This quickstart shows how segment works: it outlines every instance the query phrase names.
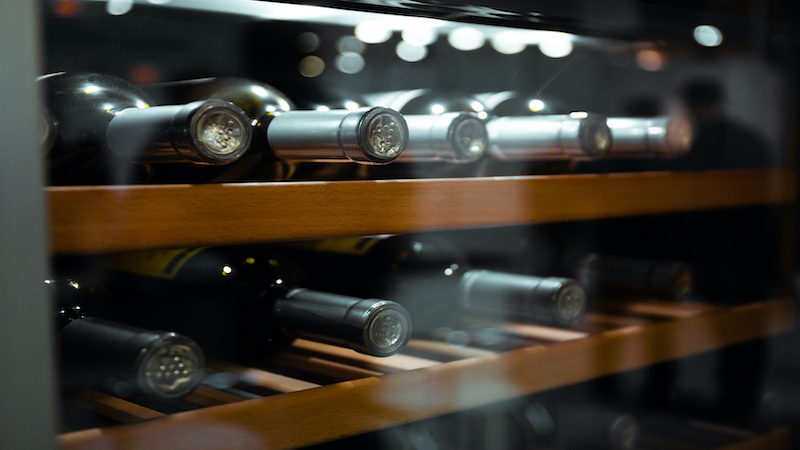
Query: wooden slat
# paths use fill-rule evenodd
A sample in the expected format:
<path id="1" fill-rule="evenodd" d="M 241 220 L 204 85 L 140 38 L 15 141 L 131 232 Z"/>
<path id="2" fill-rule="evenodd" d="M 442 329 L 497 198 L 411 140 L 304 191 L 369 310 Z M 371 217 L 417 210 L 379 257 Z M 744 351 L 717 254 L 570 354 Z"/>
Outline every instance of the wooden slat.
<path id="1" fill-rule="evenodd" d="M 550 222 L 696 210 L 793 201 L 795 175 L 789 170 L 755 169 L 672 173 L 668 172 L 620 174 L 370 181 L 256 183 L 190 185 L 157 185 L 105 187 L 48 187 L 52 248 L 55 253 L 92 253 L 139 249 L 228 244 L 389 233 L 406 233 L 426 230 Z"/>
<path id="2" fill-rule="evenodd" d="M 198 386 L 195 391 L 184 398 L 183 400 L 202 406 L 214 406 L 222 404 L 234 403 L 245 400 L 245 398 L 240 396 L 228 393 L 203 386 Z"/>
<path id="3" fill-rule="evenodd" d="M 716 450 L 788 450 L 792 448 L 791 443 L 791 433 L 788 427 L 784 427 L 775 429 L 763 434 L 734 444 L 719 448 Z"/>
<path id="4" fill-rule="evenodd" d="M 636 316 L 666 319 L 667 318 L 684 318 L 719 310 L 721 306 L 703 303 L 667 301 L 655 299 L 643 299 L 639 297 L 615 298 L 606 297 L 599 300 L 593 304 L 599 309 L 605 311 L 609 311 L 620 312 Z"/>
<path id="5" fill-rule="evenodd" d="M 387 357 L 376 357 L 356 352 L 353 350 L 321 343 L 302 339 L 297 339 L 292 342 L 292 347 L 299 349 L 316 352 L 329 356 L 333 356 L 345 359 L 354 363 L 361 363 L 368 369 L 389 373 L 397 371 L 405 371 L 429 367 L 441 364 L 438 361 L 401 354 L 397 354 Z"/>
<path id="6" fill-rule="evenodd" d="M 123 423 L 128 423 L 165 416 L 165 414 L 137 404 L 100 392 L 92 390 L 85 390 L 78 396 L 72 399 L 71 402 L 77 405 Z"/>
<path id="7" fill-rule="evenodd" d="M 525 323 L 508 323 L 500 326 L 504 330 L 517 334 L 526 338 L 552 342 L 559 342 L 585 338 L 589 333 L 565 329 L 554 328 Z"/>
<path id="8" fill-rule="evenodd" d="M 313 383 L 258 369 L 231 365 L 227 365 L 224 369 L 228 372 L 234 373 L 244 381 L 251 384 L 284 393 L 288 392 L 292 392 L 319 387 L 320 385 Z"/>
<path id="9" fill-rule="evenodd" d="M 279 449 L 295 448 L 332 440 L 579 382 L 774 334 L 792 329 L 795 303 L 787 298 L 741 306 L 682 319 L 660 322 L 645 326 L 633 326 L 588 337 L 544 346 L 536 346 L 491 356 L 456 361 L 427 368 L 379 377 L 369 377 L 308 390 L 175 414 L 158 420 L 126 426 L 73 432 L 58 437 L 62 448 L 70 450 L 96 448 L 158 449 L 183 448 L 204 449 L 221 448 L 258 449 L 262 448 Z"/>
<path id="10" fill-rule="evenodd" d="M 420 351 L 449 358 L 458 359 L 462 359 L 489 356 L 497 353 L 493 351 L 479 348 L 469 347 L 460 347 L 441 342 L 421 339 L 411 339 L 407 344 L 406 349 Z"/>

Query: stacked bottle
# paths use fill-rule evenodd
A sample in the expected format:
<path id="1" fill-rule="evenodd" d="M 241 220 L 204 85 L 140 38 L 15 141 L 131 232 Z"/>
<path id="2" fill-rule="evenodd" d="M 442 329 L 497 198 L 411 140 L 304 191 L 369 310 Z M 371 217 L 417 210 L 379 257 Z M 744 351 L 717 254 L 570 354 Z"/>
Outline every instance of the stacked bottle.
<path id="1" fill-rule="evenodd" d="M 92 73 L 57 73 L 39 78 L 47 85 L 48 109 L 58 127 L 49 128 L 56 132 L 52 145 L 47 153 L 53 184 L 95 183 L 125 184 L 147 180 L 145 164 L 188 163 L 204 165 L 225 165 L 239 159 L 249 146 L 252 134 L 247 117 L 242 110 L 229 102 L 217 100 L 207 100 L 168 106 L 152 106 L 154 101 L 140 89 L 126 81 L 112 76 Z"/>
<path id="2" fill-rule="evenodd" d="M 359 352 L 376 356 L 389 356 L 404 348 L 411 332 L 411 320 L 403 307 L 391 301 L 350 297 L 302 288 L 304 277 L 300 270 L 277 254 L 263 249 L 238 247 L 219 247 L 123 253 L 100 258 L 91 265 L 117 300 L 103 317 L 150 328 L 169 329 L 192 336 L 210 357 L 241 361 L 265 358 L 297 337 L 354 349 Z"/>
<path id="3" fill-rule="evenodd" d="M 458 249 L 445 240 L 426 236 L 378 236 L 317 241 L 282 246 L 281 249 L 305 267 L 310 275 L 309 283 L 314 287 L 348 293 L 359 296 L 375 296 L 393 299 L 407 308 L 414 322 L 415 335 L 428 339 L 436 337 L 441 327 L 462 328 L 468 317 L 480 317 L 485 319 L 534 322 L 565 327 L 571 326 L 579 322 L 586 310 L 586 297 L 576 281 L 566 278 L 519 275 L 471 268 L 467 259 Z"/>
<path id="4" fill-rule="evenodd" d="M 76 278 L 60 277 L 44 281 L 51 289 L 57 305 L 57 330 L 58 352 L 63 378 L 62 388 L 68 393 L 87 387 L 95 386 L 112 391 L 115 395 L 126 396 L 141 393 L 160 400 L 182 397 L 192 392 L 201 380 L 205 363 L 203 351 L 191 338 L 172 332 L 148 330 L 99 318 L 113 302 L 105 288 L 90 278 Z"/>
<path id="5" fill-rule="evenodd" d="M 286 95 L 269 85 L 253 80 L 238 78 L 208 78 L 150 85 L 143 88 L 164 100 L 219 99 L 229 101 L 243 108 L 250 119 L 254 135 L 253 143 L 246 159 L 235 167 L 209 177 L 215 181 L 252 180 L 258 181 L 291 178 L 298 164 L 317 163 L 353 163 L 361 165 L 386 165 L 398 159 L 406 147 L 408 140 L 408 127 L 403 117 L 392 109 L 376 107 L 370 108 L 297 110 L 296 106 Z"/>

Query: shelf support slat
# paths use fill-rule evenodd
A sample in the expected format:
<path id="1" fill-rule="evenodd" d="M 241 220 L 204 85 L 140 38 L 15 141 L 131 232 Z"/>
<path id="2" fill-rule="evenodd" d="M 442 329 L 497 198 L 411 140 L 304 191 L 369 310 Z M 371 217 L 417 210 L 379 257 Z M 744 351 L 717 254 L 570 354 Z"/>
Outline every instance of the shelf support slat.
<path id="1" fill-rule="evenodd" d="M 234 244 L 419 231 L 592 219 L 790 202 L 795 199 L 793 171 L 780 169 L 752 169 L 697 172 L 674 172 L 486 178 L 430 179 L 417 180 L 257 183 L 190 185 L 156 185 L 97 187 L 48 187 L 50 208 L 52 249 L 56 253 L 94 253 L 143 249 Z"/>

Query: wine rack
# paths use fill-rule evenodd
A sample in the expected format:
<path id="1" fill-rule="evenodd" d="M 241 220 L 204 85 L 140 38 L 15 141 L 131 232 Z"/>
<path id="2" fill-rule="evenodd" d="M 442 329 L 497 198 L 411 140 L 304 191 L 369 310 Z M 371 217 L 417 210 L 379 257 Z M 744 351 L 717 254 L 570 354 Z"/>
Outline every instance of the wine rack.
<path id="1" fill-rule="evenodd" d="M 331 346 L 300 340 L 261 365 L 243 368 L 222 360 L 209 363 L 209 373 L 237 380 L 237 389 L 216 386 L 208 381 L 189 397 L 169 404 L 87 390 L 64 402 L 66 421 L 59 427 L 56 443 L 62 449 L 127 448 L 169 449 L 256 448 L 288 449 L 323 443 L 406 424 L 788 332 L 795 327 L 795 301 L 786 295 L 737 306 L 666 302 L 648 298 L 610 298 L 593 306 L 579 325 L 568 330 L 518 323 L 495 324 L 523 338 L 511 349 L 456 347 L 438 341 L 414 339 L 402 353 L 382 360 Z M 50 255 L 74 255 L 172 247 L 224 245 L 601 219 L 767 205 L 796 209 L 796 173 L 794 169 L 753 169 L 599 174 L 317 182 L 48 187 L 39 192 L 39 182 L 3 163 L 3 214 L 49 225 L 49 241 L 16 225 L 1 224 L 7 257 L 1 266 L 9 275 L 22 250 L 7 243 L 19 239 L 34 262 L 42 263 L 36 252 L 49 245 Z M 616 9 L 587 25 L 553 4 L 543 6 L 550 18 L 534 20 L 525 14 L 496 14 L 498 10 L 418 4 L 416 15 L 503 26 L 585 32 L 590 35 L 629 39 L 631 34 L 656 40 L 669 33 L 660 27 L 617 28 Z M 0 422 L 10 423 L 0 433 L 16 431 L 21 442 L 50 433 L 53 405 L 40 395 L 52 380 L 41 373 L 50 368 L 35 362 L 14 367 L 31 379 L 19 392 L 32 400 L 20 400 L 13 385 L 0 393 L 25 418 L 42 415 L 28 427 L 9 421 L 9 409 L 0 409 Z M 791 448 L 790 430 L 782 427 L 762 434 L 705 427 L 704 445 L 683 442 L 674 436 L 644 436 L 640 449 L 712 448 L 734 450 Z M 2 5 L 0 13 L 0 40 L 12 42 L 19 36 L 36 36 L 32 7 Z M 27 67 L 31 72 L 0 71 L 0 84 L 12 79 L 20 86 L 35 75 L 35 39 L 18 39 L 26 44 L 17 52 L 0 49 L 4 67 Z M 16 141 L 7 124 L 34 133 L 15 112 L 0 113 L 0 135 L 6 148 L 35 148 L 34 139 Z M 10 312 L 46 303 L 28 296 L 30 278 L 8 279 Z M 0 343 L 20 353 L 39 351 L 41 341 L 18 343 L 30 322 L 2 322 L 9 332 Z M 338 6 L 372 12 L 399 12 L 372 2 L 333 2 Z M 192 2 L 175 0 L 172 14 L 192 16 Z M 654 4 L 645 10 L 650 21 L 673 9 Z M 33 168 L 38 153 L 34 151 L 11 162 Z M 205 2 L 206 12 L 230 13 L 212 2 Z M 787 239 L 793 233 L 790 213 L 781 233 Z M 674 13 L 664 22 L 683 23 L 690 19 Z M 32 87 L 18 103 L 35 104 Z M 43 193 L 47 205 L 42 207 L 33 193 Z M 735 25 L 742 21 L 731 15 L 722 22 Z M 792 268 L 784 261 L 784 279 Z M 15 206 L 33 197 L 26 208 Z M 18 199 L 8 194 L 21 188 Z M 257 10 L 267 2 L 252 2 Z"/>
<path id="2" fill-rule="evenodd" d="M 217 448 L 222 441 L 230 448 L 299 448 L 580 382 L 791 330 L 793 324 L 794 308 L 792 299 L 784 298 L 735 307 L 723 307 L 689 303 L 679 304 L 649 299 L 606 301 L 603 308 L 589 312 L 580 324 L 569 331 L 528 324 L 506 323 L 501 326 L 524 337 L 518 348 L 504 352 L 470 348 L 459 349 L 436 341 L 412 340 L 403 353 L 387 358 L 365 356 L 346 349 L 301 340 L 277 356 L 268 368 L 231 367 L 223 363 L 211 363 L 211 371 L 231 373 L 258 387 L 279 393 L 251 399 L 204 387 L 181 402 L 187 410 L 164 417 L 164 413 L 100 393 L 83 393 L 77 400 L 80 406 L 123 423 L 140 422 L 123 426 L 77 431 L 61 435 L 59 441 L 63 449 L 116 448 Z"/>

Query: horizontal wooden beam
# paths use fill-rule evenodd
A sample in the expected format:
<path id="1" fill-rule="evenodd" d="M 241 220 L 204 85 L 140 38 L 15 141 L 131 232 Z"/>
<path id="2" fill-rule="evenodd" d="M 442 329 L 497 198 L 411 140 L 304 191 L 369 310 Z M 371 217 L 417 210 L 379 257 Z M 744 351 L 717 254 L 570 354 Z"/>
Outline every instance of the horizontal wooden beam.
<path id="1" fill-rule="evenodd" d="M 485 178 L 217 184 L 193 185 L 152 185 L 93 187 L 52 187 L 47 190 L 50 205 L 51 241 L 53 251 L 60 254 L 91 253 L 157 248 L 218 245 L 392 233 L 589 219 L 787 202 L 794 200 L 794 174 L 789 170 L 769 169 L 765 170 L 741 170 Z"/>

